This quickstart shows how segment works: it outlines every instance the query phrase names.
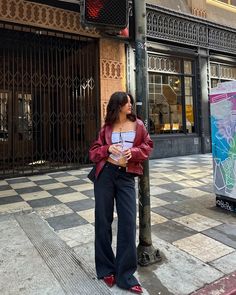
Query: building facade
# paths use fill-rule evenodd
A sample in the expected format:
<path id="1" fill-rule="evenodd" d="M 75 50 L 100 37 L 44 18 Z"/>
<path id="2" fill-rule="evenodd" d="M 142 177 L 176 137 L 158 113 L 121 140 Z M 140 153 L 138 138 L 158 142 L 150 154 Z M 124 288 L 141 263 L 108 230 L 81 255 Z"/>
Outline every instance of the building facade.
<path id="1" fill-rule="evenodd" d="M 20 0 L 0 0 L 0 158 L 0 178 L 73 168 L 89 164 L 88 149 L 104 119 L 107 102 L 112 92 L 119 90 L 130 91 L 135 97 L 135 57 L 132 15 L 130 25 L 130 39 L 100 34 L 95 28 L 84 28 L 80 23 L 79 0 L 66 1 Z M 219 1 L 215 0 L 147 0 L 147 9 L 148 91 L 150 133 L 155 145 L 152 158 L 158 158 L 210 152 L 211 144 L 208 95 L 211 88 L 219 82 L 236 79 L 236 24 L 235 19 L 236 5 L 234 0 Z"/>
<path id="2" fill-rule="evenodd" d="M 55 7 L 47 1 L 1 0 L 0 5 L 0 145 L 0 178 L 15 176 L 79 167 L 89 163 L 88 150 L 91 143 L 95 138 L 97 131 L 101 124 L 109 97 L 115 89 L 126 90 L 126 55 L 124 42 L 118 39 L 102 37 L 94 28 L 85 28 L 81 27 L 78 1 L 71 1 L 74 5 L 63 6 L 59 5 Z M 58 4 L 62 1 L 51 1 Z M 49 5 L 41 4 L 47 2 Z"/>
<path id="3" fill-rule="evenodd" d="M 211 148 L 209 97 L 210 88 L 214 87 L 217 83 L 236 79 L 236 56 L 235 52 L 236 40 L 236 3 L 232 1 L 195 0 L 189 1 L 162 1 L 147 1 L 147 39 L 148 61 L 148 82 L 149 90 L 148 99 L 149 103 L 150 131 L 155 147 L 152 157 L 158 158 L 210 152 Z M 130 81 L 129 85 L 131 92 L 135 92 L 134 80 L 134 47 L 130 46 L 128 53 L 129 59 Z"/>

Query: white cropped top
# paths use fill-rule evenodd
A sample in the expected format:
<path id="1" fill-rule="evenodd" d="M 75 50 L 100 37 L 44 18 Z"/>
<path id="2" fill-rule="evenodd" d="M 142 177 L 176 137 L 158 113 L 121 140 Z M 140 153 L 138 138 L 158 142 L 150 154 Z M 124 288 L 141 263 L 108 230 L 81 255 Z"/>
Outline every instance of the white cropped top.
<path id="1" fill-rule="evenodd" d="M 112 144 L 121 144 L 121 151 L 123 151 L 128 149 L 132 147 L 133 147 L 134 138 L 135 138 L 136 131 L 128 131 L 124 132 L 112 132 L 112 139 L 111 137 Z M 110 156 L 113 160 L 118 161 L 123 157 L 121 156 L 116 156 L 112 154 Z"/>

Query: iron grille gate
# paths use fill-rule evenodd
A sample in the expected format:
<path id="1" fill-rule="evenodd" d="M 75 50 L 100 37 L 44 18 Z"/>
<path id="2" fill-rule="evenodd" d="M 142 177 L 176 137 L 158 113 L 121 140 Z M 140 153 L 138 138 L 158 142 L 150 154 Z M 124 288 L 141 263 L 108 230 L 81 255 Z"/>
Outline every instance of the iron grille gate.
<path id="1" fill-rule="evenodd" d="M 81 37 L 76 39 L 59 37 L 1 29 L 0 34 L 1 41 L 0 46 L 0 178 L 16 175 L 39 173 L 43 171 L 75 167 L 88 163 L 88 149 L 91 142 L 96 136 L 98 102 L 97 95 L 98 91 L 97 74 L 98 59 L 97 54 L 97 43 L 95 39 Z"/>

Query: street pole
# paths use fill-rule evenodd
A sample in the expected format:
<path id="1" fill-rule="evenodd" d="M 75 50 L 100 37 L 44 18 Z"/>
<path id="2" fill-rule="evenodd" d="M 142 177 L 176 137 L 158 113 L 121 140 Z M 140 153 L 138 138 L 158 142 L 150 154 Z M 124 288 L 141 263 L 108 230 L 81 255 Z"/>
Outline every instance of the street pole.
<path id="1" fill-rule="evenodd" d="M 136 75 L 136 95 L 137 115 L 142 118 L 147 129 L 149 130 L 148 91 L 147 68 L 147 60 L 146 37 L 146 0 L 134 0 L 135 22 L 135 53 Z M 144 172 L 143 176 L 139 177 L 139 244 L 137 249 L 138 253 L 138 264 L 142 266 L 146 266 L 162 260 L 158 250 L 154 248 L 152 244 L 151 233 L 150 195 L 149 166 L 149 162 L 147 159 L 143 165 Z"/>

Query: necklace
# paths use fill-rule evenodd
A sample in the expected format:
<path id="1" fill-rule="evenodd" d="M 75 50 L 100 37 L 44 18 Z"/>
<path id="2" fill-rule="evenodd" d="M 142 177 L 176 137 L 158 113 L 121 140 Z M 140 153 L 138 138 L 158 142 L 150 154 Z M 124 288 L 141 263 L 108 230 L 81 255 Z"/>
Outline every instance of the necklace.
<path id="1" fill-rule="evenodd" d="M 122 123 L 120 120 L 119 124 L 119 128 L 120 132 L 122 132 L 124 128 L 125 124 L 126 126 L 127 119 L 125 119 Z"/>
<path id="2" fill-rule="evenodd" d="M 124 125 L 126 124 L 127 120 L 128 119 L 124 120 L 126 121 L 120 122 L 120 125 L 119 132 L 120 130 L 119 135 L 119 142 L 120 142 L 122 146 L 122 150 L 123 148 L 124 142 L 122 134 L 123 128 L 124 130 Z"/>

